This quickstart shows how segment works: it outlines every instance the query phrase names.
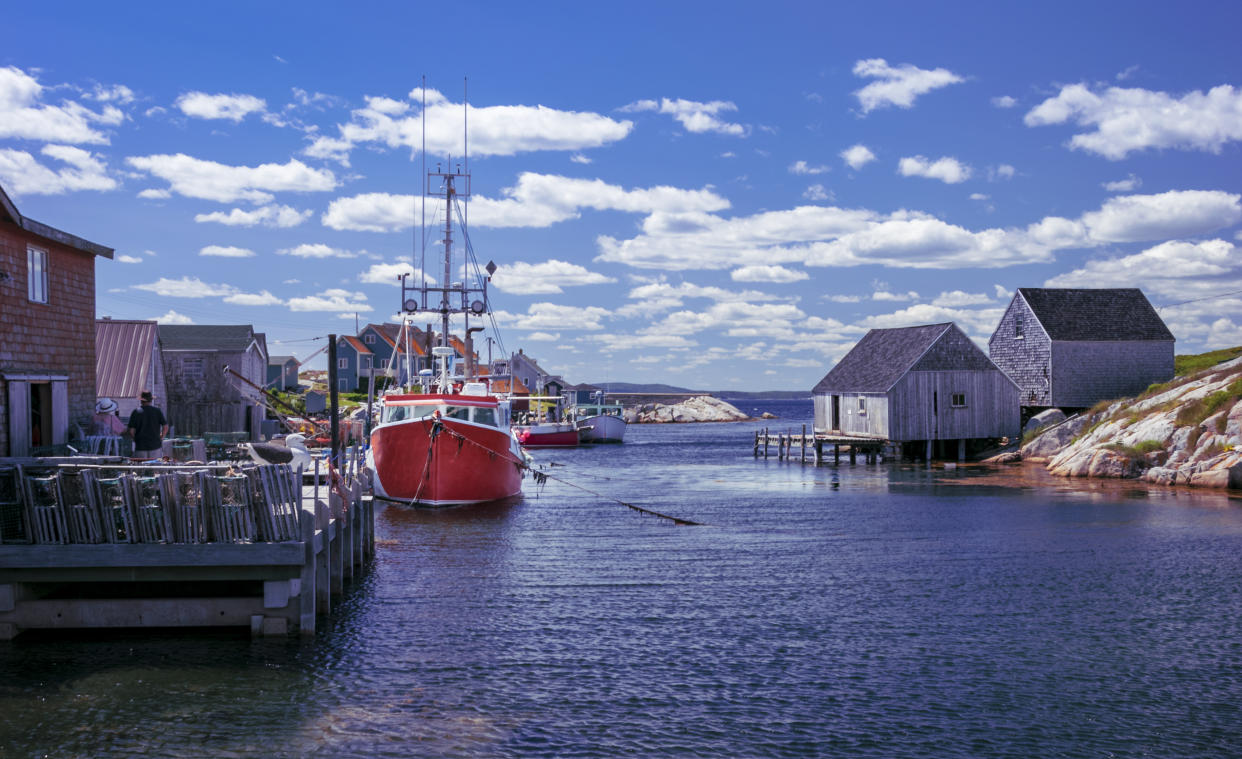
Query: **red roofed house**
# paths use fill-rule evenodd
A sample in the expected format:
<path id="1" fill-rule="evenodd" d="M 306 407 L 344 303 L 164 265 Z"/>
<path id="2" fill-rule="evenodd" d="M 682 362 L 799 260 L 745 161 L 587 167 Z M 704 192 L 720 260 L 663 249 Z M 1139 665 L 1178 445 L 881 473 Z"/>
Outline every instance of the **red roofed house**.
<path id="1" fill-rule="evenodd" d="M 88 430 L 96 398 L 95 333 L 95 262 L 98 257 L 112 259 L 113 250 L 22 216 L 0 186 L 0 420 L 0 456 L 26 456 L 68 441 L 71 427 Z"/>

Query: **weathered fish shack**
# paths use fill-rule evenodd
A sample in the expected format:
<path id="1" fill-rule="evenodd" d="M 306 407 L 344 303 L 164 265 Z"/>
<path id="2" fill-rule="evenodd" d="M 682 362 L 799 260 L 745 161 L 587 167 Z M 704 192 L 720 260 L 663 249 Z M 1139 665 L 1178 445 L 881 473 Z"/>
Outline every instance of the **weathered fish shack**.
<path id="1" fill-rule="evenodd" d="M 962 459 L 973 443 L 1019 434 L 1019 389 L 960 328 L 951 322 L 894 329 L 871 329 L 813 389 L 816 436 L 872 437 L 901 445 L 904 453 L 930 456 L 955 454 Z"/>
<path id="2" fill-rule="evenodd" d="M 258 390 L 224 371 L 226 366 L 256 386 L 264 386 L 268 361 L 264 340 L 249 325 L 159 325 L 159 337 L 163 351 L 168 397 L 163 405 L 158 397 L 154 404 L 161 407 L 178 436 L 201 436 L 209 432 L 246 432 L 253 440 L 259 434 L 265 413 Z"/>
<path id="3" fill-rule="evenodd" d="M 1167 381 L 1174 376 L 1174 336 L 1141 291 L 1136 288 L 1018 288 L 989 342 L 989 357 L 1021 387 L 1021 403 L 1031 414 L 1050 407 L 1066 409 L 1087 408 L 1102 400 L 1138 395 L 1151 384 Z"/>

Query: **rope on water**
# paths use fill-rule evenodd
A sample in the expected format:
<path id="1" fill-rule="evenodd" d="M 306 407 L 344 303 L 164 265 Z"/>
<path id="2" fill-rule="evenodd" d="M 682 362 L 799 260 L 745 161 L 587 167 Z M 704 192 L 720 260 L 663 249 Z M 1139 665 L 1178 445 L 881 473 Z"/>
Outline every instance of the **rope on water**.
<path id="1" fill-rule="evenodd" d="M 541 484 L 549 479 L 578 489 L 600 498 L 620 504 L 637 512 L 671 521 L 675 524 L 683 526 L 705 526 L 704 523 L 668 515 L 638 506 L 589 489 L 577 484 L 546 473 L 531 470 L 537 483 Z"/>

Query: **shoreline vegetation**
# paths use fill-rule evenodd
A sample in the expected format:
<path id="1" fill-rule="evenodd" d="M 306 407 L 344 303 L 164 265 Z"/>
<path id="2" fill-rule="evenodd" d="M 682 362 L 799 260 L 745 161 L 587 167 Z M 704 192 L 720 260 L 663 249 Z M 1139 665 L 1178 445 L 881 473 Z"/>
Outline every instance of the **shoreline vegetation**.
<path id="1" fill-rule="evenodd" d="M 1126 478 L 1162 485 L 1242 489 L 1242 347 L 1177 358 L 1177 375 L 1169 382 L 1153 385 L 1138 397 L 1105 401 L 1075 416 L 1060 419 L 1052 415 L 1047 426 L 1025 435 L 1019 449 L 986 460 L 992 463 L 1030 462 L 1043 464 L 1051 474 L 1065 477 Z"/>

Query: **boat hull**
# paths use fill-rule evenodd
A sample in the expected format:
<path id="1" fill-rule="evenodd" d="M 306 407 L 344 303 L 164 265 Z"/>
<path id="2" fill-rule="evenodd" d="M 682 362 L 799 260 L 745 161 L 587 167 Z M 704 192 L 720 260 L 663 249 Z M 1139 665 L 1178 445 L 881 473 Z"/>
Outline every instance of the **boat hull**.
<path id="1" fill-rule="evenodd" d="M 627 424 L 622 417 L 611 415 L 596 415 L 579 419 L 577 423 L 581 441 L 585 443 L 622 443 Z"/>
<path id="2" fill-rule="evenodd" d="M 511 435 L 502 429 L 444 419 L 425 418 L 377 426 L 372 434 L 370 455 L 375 474 L 375 494 L 384 498 L 429 506 L 443 506 L 484 502 L 507 498 L 520 493 L 524 463 Z"/>
<path id="3" fill-rule="evenodd" d="M 571 423 L 544 423 L 542 424 L 514 426 L 514 434 L 523 448 L 577 447 L 579 443 L 579 430 Z"/>

